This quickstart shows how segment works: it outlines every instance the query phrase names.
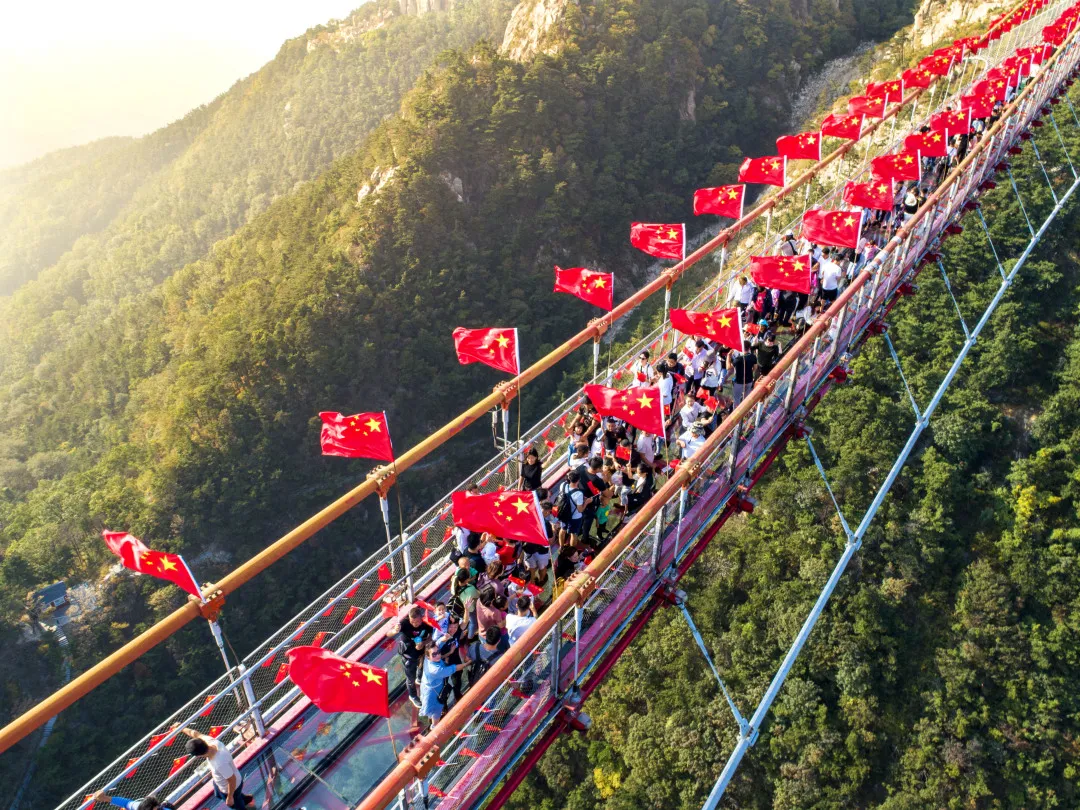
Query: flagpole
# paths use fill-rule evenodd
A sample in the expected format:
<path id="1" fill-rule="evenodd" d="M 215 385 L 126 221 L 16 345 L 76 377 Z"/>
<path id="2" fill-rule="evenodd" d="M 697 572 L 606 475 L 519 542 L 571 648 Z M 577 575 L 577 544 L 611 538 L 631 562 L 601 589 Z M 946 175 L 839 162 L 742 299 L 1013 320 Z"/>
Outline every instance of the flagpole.
<path id="1" fill-rule="evenodd" d="M 519 445 L 519 451 L 524 449 L 520 446 L 521 440 L 521 429 L 522 409 L 523 387 L 520 381 L 520 372 L 521 368 L 520 359 L 520 346 L 518 329 L 515 327 L 515 349 L 516 363 L 518 375 L 517 391 L 518 405 L 517 434 L 517 442 Z"/>

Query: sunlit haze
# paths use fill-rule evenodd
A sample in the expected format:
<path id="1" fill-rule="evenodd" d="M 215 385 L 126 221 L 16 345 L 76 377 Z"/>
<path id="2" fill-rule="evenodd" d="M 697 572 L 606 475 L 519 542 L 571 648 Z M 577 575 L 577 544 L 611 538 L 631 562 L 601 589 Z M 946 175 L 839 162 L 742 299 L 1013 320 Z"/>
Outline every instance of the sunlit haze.
<path id="1" fill-rule="evenodd" d="M 365 0 L 306 0 L 302 3 L 273 0 L 257 3 L 240 0 L 192 0 L 175 8 L 126 0 L 100 0 L 94 4 L 63 0 L 58 4 L 8 3 L 0 7 L 0 166 L 19 164 L 50 151 L 113 135 L 143 135 L 181 117 L 192 108 L 207 102 L 272 58 L 284 41 L 330 19 L 344 17 Z"/>

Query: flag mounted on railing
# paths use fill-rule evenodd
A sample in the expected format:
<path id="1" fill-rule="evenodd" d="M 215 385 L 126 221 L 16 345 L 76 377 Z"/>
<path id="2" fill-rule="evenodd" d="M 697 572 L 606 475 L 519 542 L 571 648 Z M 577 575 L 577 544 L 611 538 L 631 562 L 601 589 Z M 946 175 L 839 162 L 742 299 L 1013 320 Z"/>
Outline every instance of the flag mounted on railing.
<path id="1" fill-rule="evenodd" d="M 971 120 L 970 111 L 966 110 L 953 111 L 949 110 L 932 115 L 929 122 L 931 130 L 944 133 L 947 140 L 958 134 L 969 134 L 971 130 L 970 124 Z"/>
<path id="2" fill-rule="evenodd" d="M 904 84 L 908 88 L 920 88 L 925 89 L 930 87 L 937 78 L 935 74 L 930 71 L 923 68 L 912 68 L 904 71 L 902 75 Z"/>
<path id="3" fill-rule="evenodd" d="M 349 660 L 319 647 L 301 646 L 288 651 L 288 677 L 323 712 L 359 712 L 388 717 L 389 712 L 387 671 L 362 663 Z"/>
<path id="4" fill-rule="evenodd" d="M 811 277 L 811 263 L 809 255 L 797 256 L 750 256 L 751 276 L 754 284 L 758 286 L 809 294 L 812 290 Z"/>
<path id="5" fill-rule="evenodd" d="M 613 308 L 613 274 L 589 270 L 585 268 L 571 268 L 565 269 L 555 266 L 555 280 L 554 291 L 572 294 L 587 302 L 610 312 Z"/>
<path id="6" fill-rule="evenodd" d="M 867 183 L 861 183 L 847 182 L 842 196 L 845 203 L 875 210 L 892 211 L 894 206 L 894 199 L 895 195 L 892 180 L 878 180 Z"/>
<path id="7" fill-rule="evenodd" d="M 899 154 L 882 155 L 871 160 L 872 173 L 875 177 L 885 180 L 919 180 L 921 175 L 919 155 L 904 152 Z"/>
<path id="8" fill-rule="evenodd" d="M 885 113 L 886 102 L 884 97 L 878 98 L 873 98 L 865 96 L 855 96 L 849 99 L 847 106 L 849 114 L 856 115 L 856 114 L 874 118 L 883 118 Z"/>
<path id="9" fill-rule="evenodd" d="M 685 226 L 680 223 L 668 224 L 646 223 L 635 222 L 631 224 L 630 241 L 633 246 L 654 257 L 680 260 L 685 257 Z"/>
<path id="10" fill-rule="evenodd" d="M 945 133 L 937 131 L 922 133 L 916 133 L 906 136 L 904 143 L 904 150 L 910 152 L 917 152 L 923 157 L 946 157 L 948 149 L 948 143 Z"/>
<path id="11" fill-rule="evenodd" d="M 695 312 L 674 308 L 670 312 L 670 320 L 672 327 L 684 334 L 708 338 L 728 347 L 740 351 L 744 351 L 741 311 L 737 308 L 728 308 L 705 312 Z"/>
<path id="12" fill-rule="evenodd" d="M 124 567 L 135 572 L 166 580 L 176 585 L 185 591 L 201 599 L 202 595 L 197 583 L 188 566 L 180 555 L 152 550 L 135 537 L 126 532 L 114 532 L 106 530 L 102 532 L 103 540 L 109 548 L 121 561 Z"/>
<path id="13" fill-rule="evenodd" d="M 772 185 L 782 187 L 786 184 L 786 159 L 782 156 L 768 156 L 759 158 L 745 158 L 740 167 L 738 178 L 740 182 Z"/>
<path id="14" fill-rule="evenodd" d="M 503 490 L 491 493 L 471 493 L 464 491 L 454 491 L 451 496 L 451 515 L 454 525 L 480 533 L 488 533 L 503 539 L 519 540 L 546 546 L 548 539 L 538 498 L 534 491 Z"/>
<path id="15" fill-rule="evenodd" d="M 508 373 L 516 375 L 520 373 L 518 332 L 517 328 L 493 328 L 471 329 L 457 327 L 452 334 L 458 359 L 462 365 L 478 362 Z"/>
<path id="16" fill-rule="evenodd" d="M 615 389 L 600 385 L 586 385 L 583 390 L 601 416 L 612 416 L 653 435 L 664 435 L 664 417 L 659 387 L 639 387 L 623 390 Z"/>
<path id="17" fill-rule="evenodd" d="M 871 98 L 879 98 L 884 99 L 886 105 L 902 101 L 904 93 L 904 83 L 902 78 L 902 79 L 882 82 L 868 82 L 865 95 Z"/>
<path id="18" fill-rule="evenodd" d="M 994 102 L 1004 102 L 1008 92 L 1009 86 L 1007 82 L 1002 78 L 987 78 L 973 85 L 971 89 L 973 95 L 990 97 Z"/>
<path id="19" fill-rule="evenodd" d="M 709 214 L 727 217 L 738 220 L 743 216 L 746 185 L 742 184 L 732 184 L 723 186 L 699 189 L 695 191 L 693 199 L 693 214 L 698 215 Z"/>
<path id="20" fill-rule="evenodd" d="M 830 114 L 822 121 L 821 130 L 823 135 L 856 141 L 860 139 L 863 120 L 863 115 L 842 115 Z"/>
<path id="21" fill-rule="evenodd" d="M 819 132 L 805 132 L 800 134 L 782 136 L 776 139 L 777 153 L 784 158 L 817 161 L 821 161 L 821 138 Z"/>
<path id="22" fill-rule="evenodd" d="M 989 96 L 979 95 L 961 96 L 960 102 L 961 108 L 970 111 L 972 118 L 986 118 L 992 115 L 994 102 L 993 98 Z"/>
<path id="23" fill-rule="evenodd" d="M 319 416 L 323 423 L 320 435 L 320 443 L 323 455 L 353 458 L 368 458 L 383 461 L 394 462 L 394 455 L 385 412 L 369 412 L 346 415 L 336 412 L 320 412 Z"/>
<path id="24" fill-rule="evenodd" d="M 828 211 L 813 209 L 805 212 L 803 219 L 802 237 L 815 244 L 838 247 L 857 248 L 861 230 L 861 212 L 848 210 Z"/>

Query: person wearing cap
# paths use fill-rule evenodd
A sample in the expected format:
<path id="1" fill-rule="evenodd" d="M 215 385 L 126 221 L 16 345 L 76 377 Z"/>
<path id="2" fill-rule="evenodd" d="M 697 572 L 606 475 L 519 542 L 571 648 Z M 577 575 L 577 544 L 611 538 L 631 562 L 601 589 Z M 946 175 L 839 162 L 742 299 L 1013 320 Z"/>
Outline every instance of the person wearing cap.
<path id="1" fill-rule="evenodd" d="M 696 422 L 690 425 L 689 429 L 682 434 L 676 442 L 680 452 L 680 458 L 685 459 L 689 458 L 704 444 L 705 440 L 704 427 L 700 424 Z"/>
<path id="2" fill-rule="evenodd" d="M 794 234 L 791 230 L 784 234 L 784 235 L 779 248 L 779 255 L 791 257 L 797 255 L 797 245 Z"/>

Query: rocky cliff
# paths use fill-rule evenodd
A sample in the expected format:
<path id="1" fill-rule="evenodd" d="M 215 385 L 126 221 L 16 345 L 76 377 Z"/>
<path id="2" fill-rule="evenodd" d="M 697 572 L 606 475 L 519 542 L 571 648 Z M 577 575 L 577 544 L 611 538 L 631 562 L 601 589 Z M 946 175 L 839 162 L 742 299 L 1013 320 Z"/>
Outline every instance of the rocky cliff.
<path id="1" fill-rule="evenodd" d="M 514 10 L 508 24 L 500 50 L 503 55 L 518 61 L 526 61 L 541 52 L 554 53 L 557 48 L 556 35 L 558 25 L 565 15 L 569 0 L 523 0 Z"/>

